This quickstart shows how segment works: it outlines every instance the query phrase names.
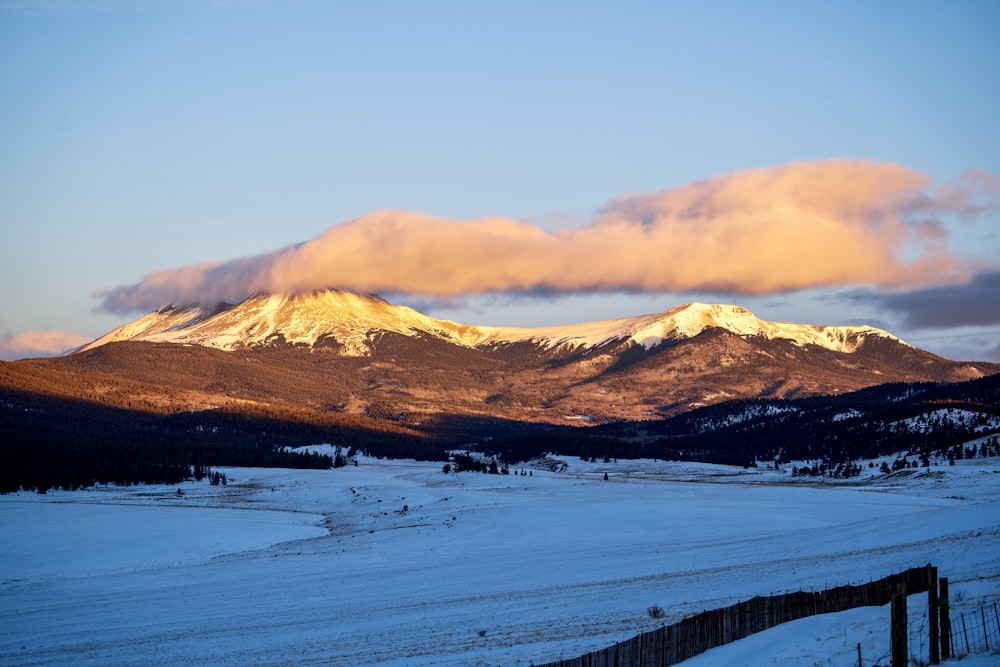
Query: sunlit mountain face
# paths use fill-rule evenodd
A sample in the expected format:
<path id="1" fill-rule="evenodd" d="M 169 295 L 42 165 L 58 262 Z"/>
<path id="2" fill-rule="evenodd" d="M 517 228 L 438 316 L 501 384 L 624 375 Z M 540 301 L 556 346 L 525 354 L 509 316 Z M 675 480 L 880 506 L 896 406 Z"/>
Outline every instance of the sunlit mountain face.
<path id="1" fill-rule="evenodd" d="M 490 327 L 438 320 L 375 296 L 329 290 L 293 296 L 256 295 L 242 302 L 205 307 L 167 306 L 124 325 L 51 365 L 76 372 L 99 372 L 208 394 L 203 400 L 218 403 L 212 396 L 259 401 L 277 401 L 315 409 L 417 420 L 423 415 L 460 414 L 556 424 L 597 424 L 611 421 L 661 419 L 699 407 L 736 399 L 789 398 L 842 393 L 889 382 L 965 381 L 1000 371 L 996 364 L 952 362 L 910 346 L 888 332 L 868 326 L 821 326 L 763 321 L 741 306 L 687 303 L 656 314 L 544 328 Z"/>

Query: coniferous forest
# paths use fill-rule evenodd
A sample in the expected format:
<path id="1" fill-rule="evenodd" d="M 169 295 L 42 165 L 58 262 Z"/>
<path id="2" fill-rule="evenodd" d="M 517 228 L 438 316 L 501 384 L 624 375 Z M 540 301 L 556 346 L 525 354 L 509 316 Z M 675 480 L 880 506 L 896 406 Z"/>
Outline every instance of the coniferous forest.
<path id="1" fill-rule="evenodd" d="M 506 461 L 522 461 L 552 452 L 589 458 L 652 458 L 750 466 L 762 462 L 815 461 L 809 473 L 850 476 L 852 461 L 892 455 L 956 459 L 1000 455 L 1000 374 L 964 383 L 892 383 L 847 394 L 791 400 L 737 400 L 709 406 L 665 420 L 615 423 L 588 428 L 562 428 L 494 439 L 481 449 Z M 972 450 L 963 443 L 993 435 Z"/>
<path id="2" fill-rule="evenodd" d="M 359 417 L 325 414 L 289 408 L 283 410 L 268 406 L 248 406 L 192 412 L 163 413 L 131 410 L 86 401 L 6 390 L 0 394 L 0 440 L 3 444 L 0 462 L 0 492 L 57 488 L 83 488 L 95 484 L 176 483 L 190 476 L 197 466 L 238 466 L 330 469 L 335 464 L 332 456 L 289 451 L 293 448 L 330 442 L 375 456 L 445 459 L 444 448 L 425 436 Z"/>
<path id="3" fill-rule="evenodd" d="M 331 468 L 336 464 L 331 456 L 291 451 L 298 447 L 329 443 L 346 450 L 380 457 L 448 461 L 452 450 L 468 450 L 510 465 L 552 453 L 595 459 L 648 458 L 709 462 L 745 466 L 799 462 L 795 474 L 849 477 L 859 472 L 857 460 L 899 455 L 891 468 L 904 465 L 905 457 L 957 459 L 1000 454 L 1000 374 L 962 383 L 892 383 L 845 394 L 786 400 L 772 398 L 723 402 L 659 420 L 611 422 L 595 426 L 558 426 L 469 414 L 402 415 L 390 406 L 360 414 L 273 401 L 239 399 L 216 405 L 201 403 L 193 410 L 192 397 L 139 382 L 104 379 L 4 363 L 0 367 L 0 492 L 86 487 L 95 484 L 176 483 L 212 466 Z M 980 438 L 976 447 L 963 444 Z"/>

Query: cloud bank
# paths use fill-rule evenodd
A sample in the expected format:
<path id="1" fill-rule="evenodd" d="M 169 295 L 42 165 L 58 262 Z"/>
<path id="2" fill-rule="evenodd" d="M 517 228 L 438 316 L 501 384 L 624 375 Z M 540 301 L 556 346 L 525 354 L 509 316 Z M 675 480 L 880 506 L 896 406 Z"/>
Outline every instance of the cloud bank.
<path id="1" fill-rule="evenodd" d="M 964 284 L 932 287 L 896 294 L 872 295 L 859 295 L 855 297 L 861 300 L 872 301 L 883 308 L 901 315 L 904 327 L 919 329 L 937 329 L 970 326 L 1000 325 L 1000 270 L 983 272 Z"/>
<path id="2" fill-rule="evenodd" d="M 446 298 L 489 293 L 710 292 L 738 295 L 774 294 L 819 287 L 859 286 L 903 291 L 967 282 L 977 270 L 949 247 L 945 219 L 967 220 L 995 207 L 1000 187 L 991 175 L 972 171 L 952 183 L 935 187 L 925 175 L 900 165 L 865 161 L 828 160 L 734 173 L 659 192 L 621 197 L 610 202 L 584 226 L 549 231 L 525 222 L 502 218 L 461 221 L 397 211 L 380 211 L 333 226 L 315 239 L 257 256 L 157 271 L 135 284 L 116 287 L 101 294 L 103 309 L 113 312 L 148 310 L 168 304 L 235 302 L 257 292 L 292 293 L 329 288 Z"/>
<path id="3" fill-rule="evenodd" d="M 56 356 L 91 341 L 85 336 L 69 332 L 50 330 L 39 331 L 34 330 L 12 335 L 0 336 L 0 360 L 10 361 L 22 358 Z"/>

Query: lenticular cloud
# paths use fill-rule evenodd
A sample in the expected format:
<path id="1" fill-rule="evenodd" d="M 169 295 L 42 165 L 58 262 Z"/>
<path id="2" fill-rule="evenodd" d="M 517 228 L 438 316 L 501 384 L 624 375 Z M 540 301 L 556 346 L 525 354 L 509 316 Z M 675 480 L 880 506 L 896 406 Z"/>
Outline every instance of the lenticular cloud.
<path id="1" fill-rule="evenodd" d="M 157 271 L 134 285 L 121 286 L 102 293 L 104 309 L 116 312 L 155 308 L 168 303 L 210 303 L 240 300 L 256 292 L 293 293 L 333 287 L 363 292 L 392 292 L 441 297 L 490 293 L 678 292 L 701 291 L 745 295 L 776 293 L 812 288 L 857 285 L 912 289 L 967 280 L 970 276 L 961 258 L 949 248 L 941 219 L 950 215 L 966 219 L 994 206 L 996 180 L 980 172 L 935 189 L 926 176 L 900 165 L 862 161 L 830 160 L 734 173 L 667 190 L 613 199 L 586 226 L 547 231 L 528 223 L 499 217 L 462 221 L 397 211 L 380 211 L 336 225 L 310 241 L 257 256 Z"/>

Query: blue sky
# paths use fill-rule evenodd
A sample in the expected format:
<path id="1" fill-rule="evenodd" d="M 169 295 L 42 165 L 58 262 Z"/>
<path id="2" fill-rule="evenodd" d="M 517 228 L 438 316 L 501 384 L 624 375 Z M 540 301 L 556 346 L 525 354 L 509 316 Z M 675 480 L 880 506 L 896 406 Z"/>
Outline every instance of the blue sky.
<path id="1" fill-rule="evenodd" d="M 140 294 L 150 274 L 171 269 L 186 277 L 200 263 L 266 256 L 318 238 L 343 248 L 349 230 L 367 235 L 374 210 L 404 212 L 410 247 L 458 228 L 494 232 L 475 220 L 513 221 L 519 236 L 546 236 L 544 256 L 576 264 L 572 286 L 544 276 L 533 282 L 469 286 L 456 274 L 453 289 L 407 293 L 405 280 L 378 280 L 383 264 L 399 260 L 374 244 L 353 256 L 371 267 L 372 280 L 346 286 L 388 285 L 386 296 L 443 318 L 479 324 L 546 325 L 657 312 L 689 300 L 740 303 L 766 319 L 831 324 L 869 322 L 949 358 L 1000 360 L 1000 191 L 1000 41 L 1000 5 L 993 2 L 420 3 L 271 1 L 189 2 L 0 2 L 0 344 L 2 359 L 98 336 L 152 308 L 149 299 L 120 300 L 111 308 L 107 295 Z M 734 268 L 731 281 L 683 279 L 672 273 L 650 281 L 586 277 L 587 257 L 563 252 L 575 230 L 605 229 L 612 213 L 652 207 L 663 244 L 620 249 L 620 264 L 673 264 L 686 257 L 714 275 L 735 260 L 670 229 L 679 222 L 655 207 L 693 197 L 692 183 L 737 183 L 744 199 L 756 178 L 798 183 L 799 167 L 838 164 L 825 178 L 843 180 L 838 196 L 851 200 L 811 219 L 817 178 L 777 190 L 793 210 L 785 224 L 717 222 L 718 198 L 698 210 L 707 235 L 761 264 Z M 893 274 L 859 270 L 848 247 L 829 252 L 823 275 L 766 288 L 762 276 L 793 272 L 782 257 L 802 257 L 806 242 L 792 224 L 849 232 L 847 216 L 884 206 L 918 241 L 881 240 L 879 250 L 902 263 Z M 906 182 L 854 199 L 878 174 L 854 167 L 861 161 L 907 174 Z M 504 265 L 532 256 L 529 246 L 514 245 Z M 469 245 L 448 249 L 460 257 L 483 241 L 470 231 Z M 648 218 L 621 221 L 624 230 L 650 224 Z M 443 257 L 427 256 L 428 269 L 450 265 Z M 932 203 L 918 207 L 898 203 L 921 197 Z M 752 206 L 741 200 L 727 220 Z M 865 234 L 883 223 L 866 219 Z"/>

